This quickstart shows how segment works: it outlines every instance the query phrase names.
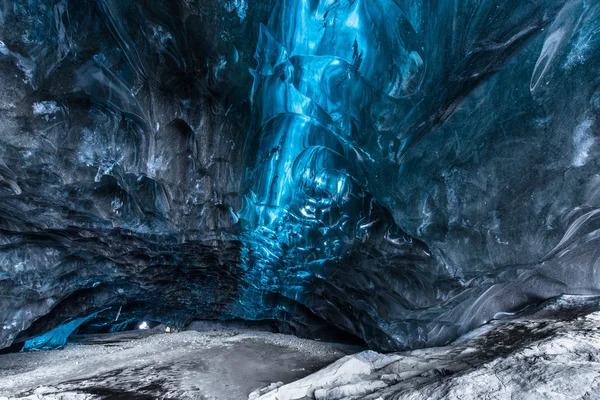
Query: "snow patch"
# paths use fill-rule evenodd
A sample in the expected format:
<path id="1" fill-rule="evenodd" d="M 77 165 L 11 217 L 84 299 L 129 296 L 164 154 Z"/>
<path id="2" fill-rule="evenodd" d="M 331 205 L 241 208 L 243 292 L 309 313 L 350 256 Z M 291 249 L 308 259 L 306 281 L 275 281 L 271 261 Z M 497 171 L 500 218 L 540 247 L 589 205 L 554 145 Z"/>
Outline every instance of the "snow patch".
<path id="1" fill-rule="evenodd" d="M 579 124 L 575 129 L 573 137 L 574 152 L 572 164 L 575 167 L 581 167 L 587 163 L 589 156 L 589 151 L 595 140 L 592 134 L 592 127 L 594 123 L 594 120 L 588 119 Z"/>
<path id="2" fill-rule="evenodd" d="M 49 116 L 53 115 L 61 111 L 61 107 L 57 105 L 56 101 L 44 101 L 40 102 L 35 102 L 32 106 L 34 115 L 46 116 L 47 121 L 49 118 Z"/>

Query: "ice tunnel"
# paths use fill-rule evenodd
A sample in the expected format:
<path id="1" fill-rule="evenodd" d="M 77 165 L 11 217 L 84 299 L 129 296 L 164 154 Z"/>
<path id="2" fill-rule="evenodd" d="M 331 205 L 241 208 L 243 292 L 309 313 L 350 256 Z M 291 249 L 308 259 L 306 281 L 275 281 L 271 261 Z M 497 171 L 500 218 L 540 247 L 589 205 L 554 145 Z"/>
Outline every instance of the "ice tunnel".
<path id="1" fill-rule="evenodd" d="M 73 331 L 116 331 L 145 320 L 180 328 L 198 319 L 270 321 L 277 329 L 306 337 L 361 342 L 376 350 L 391 351 L 444 344 L 500 315 L 514 313 L 561 294 L 600 294 L 600 129 L 600 2 L 589 0 L 107 0 L 5 0 L 0 7 L 0 348 L 59 346 Z"/>

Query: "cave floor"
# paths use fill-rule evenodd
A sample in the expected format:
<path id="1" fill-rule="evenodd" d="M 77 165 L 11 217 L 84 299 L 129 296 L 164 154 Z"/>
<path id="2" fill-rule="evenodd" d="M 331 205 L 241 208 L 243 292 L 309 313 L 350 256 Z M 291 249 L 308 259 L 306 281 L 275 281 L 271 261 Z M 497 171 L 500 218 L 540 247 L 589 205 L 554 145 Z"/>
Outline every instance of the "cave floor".
<path id="1" fill-rule="evenodd" d="M 0 400 L 13 399 L 51 399 L 55 400 L 128 399 L 202 399 L 227 400 L 246 399 L 252 391 L 278 381 L 287 383 L 310 374 L 345 355 L 361 351 L 359 347 L 301 339 L 292 336 L 260 331 L 242 330 L 190 330 L 171 334 L 156 330 L 80 337 L 62 350 L 4 354 L 0 356 Z"/>
<path id="2" fill-rule="evenodd" d="M 286 385 L 263 390 L 255 400 L 291 400 L 309 397 L 324 400 L 548 400 L 600 400 L 600 296 L 572 296 L 564 295 L 527 309 L 516 315 L 507 315 L 488 323 L 445 346 L 385 354 L 368 351 L 346 356 L 316 373 Z"/>

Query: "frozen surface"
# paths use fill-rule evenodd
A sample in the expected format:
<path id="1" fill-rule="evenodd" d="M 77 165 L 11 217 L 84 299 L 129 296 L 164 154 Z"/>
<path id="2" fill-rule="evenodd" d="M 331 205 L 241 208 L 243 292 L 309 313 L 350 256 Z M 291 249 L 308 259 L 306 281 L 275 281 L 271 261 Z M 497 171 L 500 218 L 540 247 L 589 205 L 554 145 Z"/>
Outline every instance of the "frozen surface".
<path id="1" fill-rule="evenodd" d="M 252 291 L 242 293 L 243 305 L 262 299 L 258 294 L 272 291 L 301 302 L 319 315 L 364 339 L 373 348 L 388 350 L 444 344 L 490 319 L 499 312 L 514 312 L 527 305 L 563 293 L 596 293 L 598 289 L 598 208 L 597 121 L 600 111 L 599 58 L 588 51 L 600 47 L 600 3 L 587 1 L 324 1 L 278 0 L 266 25 L 261 25 L 255 57 L 252 132 L 245 185 L 251 193 L 242 213 L 250 228 L 249 238 Z M 247 314 L 265 313 L 260 303 Z"/>
<path id="2" fill-rule="evenodd" d="M 600 386 L 600 297 L 562 296 L 518 315 L 494 321 L 446 346 L 395 353 L 383 354 L 352 347 L 301 339 L 291 336 L 246 329 L 232 324 L 194 323 L 196 330 L 164 335 L 158 329 L 114 334 L 75 336 L 75 342 L 62 350 L 0 355 L 0 399 L 53 400 L 147 399 L 182 400 L 307 400 L 472 399 L 597 399 Z"/>
<path id="3" fill-rule="evenodd" d="M 111 398 L 138 400 L 165 399 L 182 400 L 232 400 L 245 399 L 254 389 L 267 385 L 272 378 L 286 383 L 307 375 L 347 354 L 357 351 L 355 347 L 337 345 L 301 339 L 287 335 L 219 327 L 219 331 L 209 329 L 168 334 L 152 331 L 142 331 L 78 337 L 77 344 L 70 344 L 64 350 L 0 355 L 0 399 L 55 400 L 91 400 Z"/>
<path id="4" fill-rule="evenodd" d="M 193 319 L 271 320 L 280 330 L 310 337 L 364 341 L 373 349 L 391 351 L 444 344 L 492 319 L 497 313 L 511 313 L 562 293 L 596 294 L 599 288 L 600 176 L 598 172 L 600 104 L 600 3 L 588 0 L 147 0 L 0 0 L 0 347 L 23 345 L 57 328 L 64 334 L 82 317 L 81 332 L 117 331 L 145 320 L 180 328 Z"/>
<path id="5" fill-rule="evenodd" d="M 250 400 L 290 400 L 307 399 L 326 400 L 457 399 L 597 399 L 600 386 L 600 367 L 598 356 L 600 347 L 600 298 L 587 298 L 563 297 L 545 305 L 534 313 L 487 325 L 475 333 L 448 346 L 391 354 L 384 354 L 368 351 L 345 357 L 318 372 L 292 383 L 263 391 L 261 397 L 249 396 Z"/>

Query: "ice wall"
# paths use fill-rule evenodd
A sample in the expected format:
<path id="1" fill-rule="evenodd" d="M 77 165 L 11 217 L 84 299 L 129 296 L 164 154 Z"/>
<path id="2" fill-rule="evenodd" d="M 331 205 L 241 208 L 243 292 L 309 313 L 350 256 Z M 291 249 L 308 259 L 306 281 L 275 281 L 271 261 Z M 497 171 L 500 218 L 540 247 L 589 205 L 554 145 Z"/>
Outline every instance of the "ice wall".
<path id="1" fill-rule="evenodd" d="M 251 85 L 250 64 L 254 47 L 250 27 L 259 24 L 268 4 L 256 4 L 244 20 L 224 2 L 206 1 L 33 0 L 0 2 L 0 260 L 0 347 L 44 333 L 60 325 L 109 307 L 105 320 L 119 323 L 134 318 L 155 320 L 181 327 L 193 317 L 219 318 L 235 302 L 239 277 L 239 240 L 228 232 L 236 224 L 235 209 L 241 205 L 241 164 Z"/>
<path id="2" fill-rule="evenodd" d="M 441 344 L 505 312 L 513 312 L 560 293 L 589 293 L 598 291 L 596 240 L 598 174 L 594 154 L 599 106 L 598 61 L 591 49 L 599 47 L 599 4 L 581 1 L 486 2 L 476 1 L 320 1 L 278 0 L 266 26 L 261 26 L 255 58 L 253 97 L 253 118 L 246 185 L 250 190 L 244 216 L 253 230 L 248 241 L 255 254 L 249 275 L 262 293 L 275 292 L 306 305 L 317 314 L 364 339 L 370 346 L 386 350 Z M 247 298 L 259 299 L 254 289 Z"/>

